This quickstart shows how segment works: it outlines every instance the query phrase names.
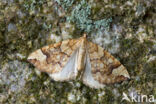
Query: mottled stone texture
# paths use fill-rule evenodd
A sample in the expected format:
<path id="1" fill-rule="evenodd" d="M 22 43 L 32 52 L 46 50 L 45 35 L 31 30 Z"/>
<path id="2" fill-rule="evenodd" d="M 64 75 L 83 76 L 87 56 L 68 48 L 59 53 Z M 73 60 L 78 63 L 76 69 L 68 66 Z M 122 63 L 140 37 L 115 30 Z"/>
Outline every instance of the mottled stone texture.
<path id="1" fill-rule="evenodd" d="M 155 8 L 156 0 L 102 0 L 104 1 L 96 0 L 31 0 L 0 0 L 0 103 L 5 104 L 18 104 L 29 103 L 39 104 L 48 103 L 56 104 L 71 103 L 75 104 L 79 103 L 84 104 L 93 104 L 97 103 L 101 104 L 106 103 L 129 103 L 126 101 L 121 101 L 123 92 L 130 96 L 134 92 L 136 96 L 139 94 L 154 95 L 156 99 L 156 84 L 155 80 L 156 70 L 156 21 Z M 31 52 L 44 46 L 53 43 L 66 39 L 80 37 L 84 32 L 88 34 L 88 39 L 89 39 L 101 46 L 111 53 L 125 66 L 131 76 L 130 80 L 120 84 L 111 85 L 99 90 L 92 89 L 87 87 L 78 81 L 74 81 L 67 83 L 65 82 L 61 83 L 52 81 L 47 74 L 38 72 L 35 68 L 26 61 L 28 56 Z"/>

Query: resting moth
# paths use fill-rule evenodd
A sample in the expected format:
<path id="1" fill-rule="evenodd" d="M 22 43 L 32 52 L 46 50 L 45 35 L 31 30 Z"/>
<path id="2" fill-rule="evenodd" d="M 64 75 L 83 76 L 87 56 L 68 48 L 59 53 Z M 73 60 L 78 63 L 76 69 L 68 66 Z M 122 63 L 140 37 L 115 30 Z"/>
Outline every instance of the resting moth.
<path id="1" fill-rule="evenodd" d="M 35 51 L 29 55 L 28 60 L 31 63 L 40 71 L 48 73 L 50 77 L 56 81 L 67 81 L 79 78 L 80 79 L 81 79 L 84 84 L 92 88 L 102 88 L 107 84 L 111 84 L 120 82 L 126 80 L 130 78 L 129 74 L 124 66 L 116 59 L 109 53 L 99 46 L 98 45 L 91 42 L 87 41 L 86 34 L 83 35 L 83 36 L 77 39 L 73 39 L 65 40 L 61 42 L 49 45 Z"/>

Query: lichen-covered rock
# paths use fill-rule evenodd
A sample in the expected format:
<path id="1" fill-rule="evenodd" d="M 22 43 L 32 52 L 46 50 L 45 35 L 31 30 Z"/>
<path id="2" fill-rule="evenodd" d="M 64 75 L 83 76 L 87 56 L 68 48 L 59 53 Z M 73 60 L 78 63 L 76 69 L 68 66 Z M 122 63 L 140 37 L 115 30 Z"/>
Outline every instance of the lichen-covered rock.
<path id="1" fill-rule="evenodd" d="M 117 103 L 115 104 L 123 103 L 127 103 L 130 101 L 122 100 L 124 93 L 129 97 L 133 94 L 137 97 L 141 95 L 152 95 L 156 97 L 155 69 L 156 67 L 156 29 L 155 0 L 102 0 L 104 1 L 96 0 L 44 0 L 1 0 L 0 3 L 0 104 L 21 104 L 25 103 L 32 104 L 30 103 L 39 104 L 61 104 L 65 103 L 72 104 L 92 104 Z M 103 89 L 96 90 L 89 88 L 81 83 L 80 81 L 62 82 L 56 82 L 50 79 L 46 73 L 37 72 L 35 68 L 26 61 L 28 54 L 37 49 L 45 45 L 46 45 L 70 38 L 76 38 L 81 36 L 84 32 L 87 33 L 89 39 L 98 44 L 114 55 L 127 69 L 131 77 L 131 79 L 122 83 L 107 86 Z"/>

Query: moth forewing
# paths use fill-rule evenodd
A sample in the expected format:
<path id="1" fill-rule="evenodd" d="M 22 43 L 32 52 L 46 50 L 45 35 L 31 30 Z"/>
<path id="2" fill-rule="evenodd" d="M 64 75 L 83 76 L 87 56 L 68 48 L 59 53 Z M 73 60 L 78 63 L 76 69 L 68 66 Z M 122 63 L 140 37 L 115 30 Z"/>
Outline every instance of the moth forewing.
<path id="1" fill-rule="evenodd" d="M 56 81 L 65 81 L 72 80 L 76 78 L 78 74 L 77 65 L 78 54 L 78 50 L 76 50 L 71 56 L 69 59 L 69 60 L 66 64 L 62 69 L 63 70 L 57 73 L 55 73 L 49 74 L 51 78 L 55 80 Z"/>
<path id="2" fill-rule="evenodd" d="M 99 81 L 99 83 L 104 84 L 108 84 L 117 83 L 128 79 L 129 78 L 130 78 L 126 68 L 116 59 L 109 53 L 106 51 L 101 47 L 91 42 L 87 42 L 87 48 L 88 52 L 91 65 L 91 70 L 93 78 L 97 81 Z"/>

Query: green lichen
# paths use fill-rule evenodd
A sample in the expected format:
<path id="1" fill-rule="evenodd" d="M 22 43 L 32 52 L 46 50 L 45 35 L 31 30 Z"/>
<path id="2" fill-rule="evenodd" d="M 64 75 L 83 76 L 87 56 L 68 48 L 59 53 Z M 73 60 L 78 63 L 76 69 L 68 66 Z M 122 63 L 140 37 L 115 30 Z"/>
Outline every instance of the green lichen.
<path id="1" fill-rule="evenodd" d="M 62 6 L 64 9 L 65 10 L 67 11 L 72 5 L 75 1 L 76 0 L 55 0 L 58 4 Z"/>
<path id="2" fill-rule="evenodd" d="M 28 10 L 36 10 L 34 9 L 40 10 L 40 8 L 44 2 L 44 0 L 28 0 L 30 1 L 25 1 L 24 4 L 25 9 Z"/>
<path id="3" fill-rule="evenodd" d="M 90 14 L 91 16 L 91 6 L 85 1 L 87 0 L 81 0 L 83 1 L 79 1 L 81 2 L 77 4 L 76 5 L 73 10 L 72 10 L 70 15 L 66 17 L 67 19 L 67 21 L 75 23 L 78 29 L 80 29 L 85 32 L 89 32 L 88 33 L 92 31 L 99 30 L 104 30 L 102 29 L 108 30 L 111 22 L 112 22 L 112 18 L 107 19 L 95 20 L 91 19 Z M 69 2 L 71 3 L 73 3 L 73 1 L 71 2 L 67 0 L 68 2 L 63 2 L 57 1 L 60 5 L 63 4 L 63 7 L 66 11 L 66 9 L 64 5 L 68 5 L 69 7 Z"/>

